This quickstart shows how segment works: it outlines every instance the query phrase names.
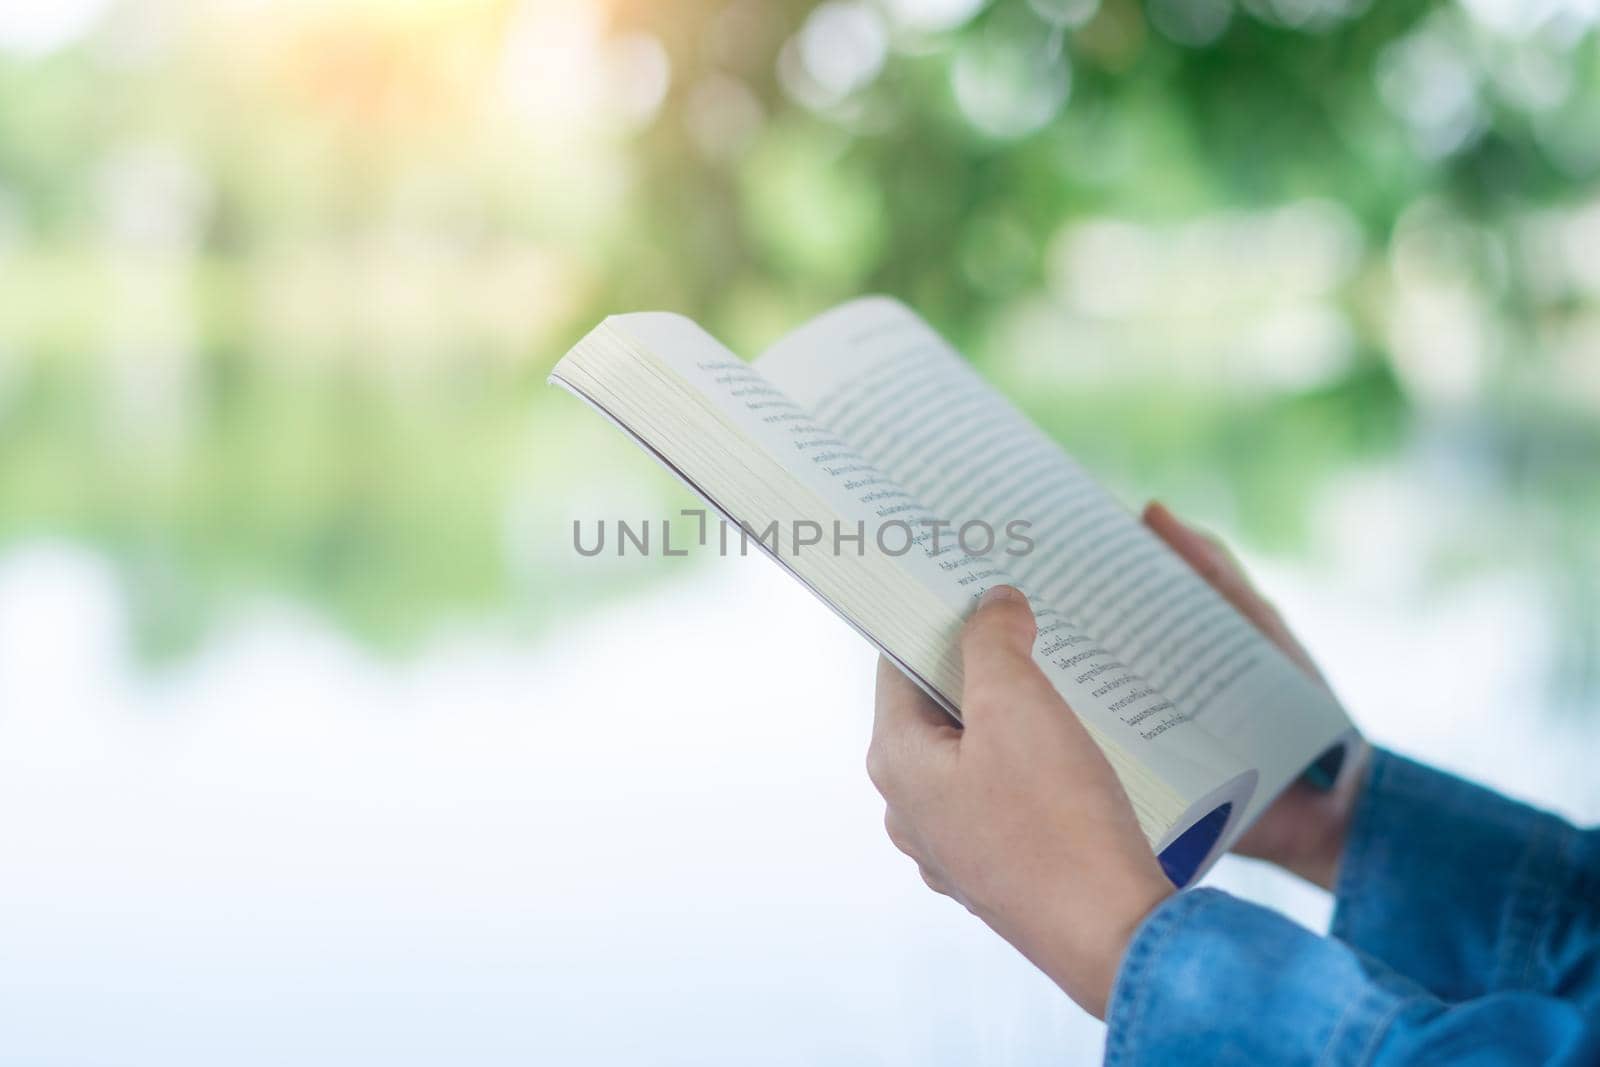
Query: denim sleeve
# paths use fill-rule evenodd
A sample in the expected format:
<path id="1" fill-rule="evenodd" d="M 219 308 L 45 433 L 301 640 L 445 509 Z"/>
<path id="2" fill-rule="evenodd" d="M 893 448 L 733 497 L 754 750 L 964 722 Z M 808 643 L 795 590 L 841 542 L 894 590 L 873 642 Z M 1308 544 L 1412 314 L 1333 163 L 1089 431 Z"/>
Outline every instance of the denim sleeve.
<path id="1" fill-rule="evenodd" d="M 1150 915 L 1135 934 L 1119 971 L 1110 999 L 1105 1062 L 1110 1067 L 1175 1067 L 1189 1064 L 1396 1067 L 1415 1064 L 1490 1065 L 1571 1065 L 1600 1062 L 1600 1027 L 1576 1003 L 1529 992 L 1502 992 L 1451 1005 L 1371 957 L 1335 939 L 1318 936 L 1277 914 L 1209 888 L 1174 895 Z"/>
<path id="2" fill-rule="evenodd" d="M 1394 754 L 1375 750 L 1367 784 L 1356 807 L 1337 882 L 1332 935 L 1405 975 L 1442 1000 L 1464 1000 L 1493 992 L 1515 990 L 1549 994 L 1591 1005 L 1600 1003 L 1600 840 L 1594 831 L 1581 832 L 1559 818 Z"/>

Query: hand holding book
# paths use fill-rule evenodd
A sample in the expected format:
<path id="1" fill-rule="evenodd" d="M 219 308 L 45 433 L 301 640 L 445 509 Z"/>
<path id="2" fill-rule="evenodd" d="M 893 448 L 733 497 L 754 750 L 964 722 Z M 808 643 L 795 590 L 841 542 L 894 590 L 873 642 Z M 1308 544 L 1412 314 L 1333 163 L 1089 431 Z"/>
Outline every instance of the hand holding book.
<path id="1" fill-rule="evenodd" d="M 894 845 L 917 862 L 929 887 L 954 898 L 1022 953 L 1087 1011 L 1102 1017 L 1118 965 L 1137 926 L 1151 910 L 1174 891 L 1139 825 L 1128 797 L 1107 758 L 1031 656 L 1038 626 L 1024 594 L 1006 585 L 988 590 L 962 631 L 964 728 L 956 728 L 935 702 L 885 659 L 879 662 L 873 736 L 868 755 L 868 771 L 887 803 L 885 826 Z"/>
<path id="2" fill-rule="evenodd" d="M 1038 626 L 1023 594 L 1002 585 L 985 596 L 962 631 L 964 729 L 956 729 L 935 703 L 886 660 L 880 660 L 869 773 L 887 802 L 885 826 L 894 845 L 916 861 L 929 888 L 956 899 L 1024 954 L 1086 1010 L 1101 1016 L 1126 947 L 1142 920 L 1174 890 L 1140 830 L 1126 793 L 1101 752 L 1030 656 Z M 1325 888 L 1331 886 L 1362 774 L 1352 765 L 1331 791 L 1301 781 L 1284 792 L 1238 842 L 1237 851 L 1281 865 Z M 1320 681 L 1317 669 L 1272 607 L 1257 595 L 1225 551 L 1153 503 L 1143 514 L 1148 527 L 1306 673 Z M 1367 746 L 1357 742 L 1351 758 L 1364 765 Z"/>

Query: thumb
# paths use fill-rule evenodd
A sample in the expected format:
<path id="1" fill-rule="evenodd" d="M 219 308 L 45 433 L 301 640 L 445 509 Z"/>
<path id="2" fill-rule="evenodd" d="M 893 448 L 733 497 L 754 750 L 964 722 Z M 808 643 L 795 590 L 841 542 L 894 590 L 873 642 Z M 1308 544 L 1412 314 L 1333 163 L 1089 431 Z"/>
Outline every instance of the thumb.
<path id="1" fill-rule="evenodd" d="M 1043 695 L 1056 700 L 1060 699 L 1031 656 L 1037 633 L 1036 619 L 1024 593 L 1012 586 L 1002 585 L 987 589 L 963 629 L 961 641 L 964 677 L 962 699 L 963 720 L 970 727 L 1001 711 L 1037 700 Z"/>

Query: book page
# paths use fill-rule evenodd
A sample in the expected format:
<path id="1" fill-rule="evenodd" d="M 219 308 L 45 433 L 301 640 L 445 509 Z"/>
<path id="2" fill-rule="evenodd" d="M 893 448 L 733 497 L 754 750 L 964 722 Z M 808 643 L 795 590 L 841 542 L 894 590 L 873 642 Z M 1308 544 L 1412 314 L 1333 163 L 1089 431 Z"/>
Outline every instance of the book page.
<path id="1" fill-rule="evenodd" d="M 963 525 L 976 520 L 991 529 L 1024 522 L 1034 549 L 1006 561 L 1017 583 L 1048 617 L 1060 619 L 1131 670 L 1107 679 L 1114 704 L 1128 700 L 1135 708 L 1125 719 L 1147 738 L 1192 726 L 1217 739 L 1262 775 L 1246 823 L 1315 758 L 1349 731 L 1348 719 L 1326 690 L 1306 678 L 1251 625 L 908 309 L 889 299 L 871 298 L 844 305 L 796 331 L 755 362 L 758 369 L 950 524 L 952 541 Z M 1048 631 L 1039 650 L 1060 667 L 1078 670 L 1081 645 L 1058 643 Z M 1160 697 L 1153 703 L 1138 704 L 1143 688 Z"/>

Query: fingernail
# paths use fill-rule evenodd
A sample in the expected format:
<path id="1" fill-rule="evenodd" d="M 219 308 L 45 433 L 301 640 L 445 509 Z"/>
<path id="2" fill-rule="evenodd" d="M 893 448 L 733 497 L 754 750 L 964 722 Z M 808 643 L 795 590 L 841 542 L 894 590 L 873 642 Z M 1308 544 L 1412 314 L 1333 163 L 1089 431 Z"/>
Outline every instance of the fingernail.
<path id="1" fill-rule="evenodd" d="M 980 607 L 1008 601 L 1026 601 L 1026 597 L 1021 591 L 1010 585 L 997 585 L 991 587 L 982 594 L 979 603 Z"/>

